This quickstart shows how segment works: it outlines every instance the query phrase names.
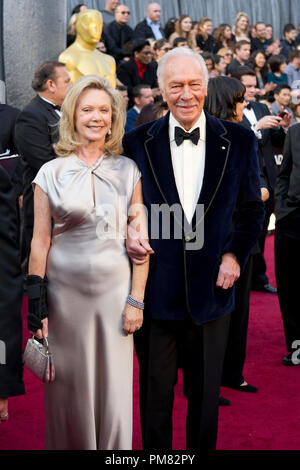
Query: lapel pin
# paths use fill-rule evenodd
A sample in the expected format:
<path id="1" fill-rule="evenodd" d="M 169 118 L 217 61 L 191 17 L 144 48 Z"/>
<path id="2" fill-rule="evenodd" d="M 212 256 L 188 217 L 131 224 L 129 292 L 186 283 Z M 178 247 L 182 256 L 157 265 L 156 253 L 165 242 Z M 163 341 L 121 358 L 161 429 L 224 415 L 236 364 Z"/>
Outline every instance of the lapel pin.
<path id="1" fill-rule="evenodd" d="M 226 147 L 222 146 L 222 149 L 225 150 L 225 148 Z"/>

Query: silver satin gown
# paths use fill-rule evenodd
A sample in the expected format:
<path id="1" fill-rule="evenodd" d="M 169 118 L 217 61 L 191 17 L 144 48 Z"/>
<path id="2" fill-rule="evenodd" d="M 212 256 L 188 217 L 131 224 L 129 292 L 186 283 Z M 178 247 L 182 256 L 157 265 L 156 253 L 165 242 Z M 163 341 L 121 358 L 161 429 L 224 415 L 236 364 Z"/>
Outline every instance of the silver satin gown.
<path id="1" fill-rule="evenodd" d="M 124 336 L 122 332 L 122 316 L 130 286 L 130 266 L 125 247 L 127 216 L 134 188 L 140 177 L 140 172 L 133 161 L 123 156 L 102 156 L 93 167 L 88 167 L 74 154 L 69 157 L 55 159 L 45 164 L 38 173 L 33 183 L 38 184 L 48 196 L 53 220 L 52 241 L 47 263 L 49 314 L 49 345 L 54 357 L 56 376 L 55 382 L 44 386 L 46 427 L 45 438 L 45 448 L 49 450 L 77 449 L 84 450 L 130 450 L 132 446 L 132 398 L 133 344 L 132 335 Z"/>

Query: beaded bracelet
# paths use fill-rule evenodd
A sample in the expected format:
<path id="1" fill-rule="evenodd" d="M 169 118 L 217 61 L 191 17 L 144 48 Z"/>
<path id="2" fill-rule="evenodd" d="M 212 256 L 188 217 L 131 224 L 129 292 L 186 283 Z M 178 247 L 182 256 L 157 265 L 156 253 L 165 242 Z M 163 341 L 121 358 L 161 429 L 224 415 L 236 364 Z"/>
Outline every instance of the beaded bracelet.
<path id="1" fill-rule="evenodd" d="M 143 310 L 144 308 L 144 303 L 142 302 L 140 302 L 136 300 L 129 295 L 128 295 L 127 299 L 127 303 L 139 309 Z"/>

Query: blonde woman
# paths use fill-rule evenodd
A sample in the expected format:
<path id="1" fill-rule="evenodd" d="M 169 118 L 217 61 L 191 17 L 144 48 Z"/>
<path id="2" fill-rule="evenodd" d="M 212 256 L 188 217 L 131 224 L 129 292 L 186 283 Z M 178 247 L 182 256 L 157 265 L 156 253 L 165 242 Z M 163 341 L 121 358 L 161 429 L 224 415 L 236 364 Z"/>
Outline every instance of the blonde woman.
<path id="1" fill-rule="evenodd" d="M 173 34 L 169 37 L 169 42 L 173 47 L 174 40 L 178 37 L 182 37 L 186 38 L 189 47 L 193 49 L 193 48 L 197 47 L 194 36 L 191 34 L 192 26 L 192 19 L 187 15 L 181 15 L 178 19 L 175 24 L 175 30 Z"/>
<path id="2" fill-rule="evenodd" d="M 133 346 L 132 333 L 141 327 L 143 320 L 143 299 L 149 264 L 133 267 L 132 283 L 130 288 L 130 266 L 125 247 L 129 206 L 142 203 L 140 173 L 135 163 L 122 155 L 121 141 L 125 123 L 125 107 L 121 94 L 112 88 L 106 80 L 95 76 L 85 76 L 76 81 L 69 91 L 63 104 L 60 125 L 60 138 L 55 148 L 58 157 L 42 166 L 34 181 L 34 229 L 29 266 L 29 286 L 40 291 L 39 309 L 29 306 L 30 329 L 39 338 L 48 337 L 56 369 L 56 380 L 45 386 L 46 449 L 109 450 L 131 449 L 132 433 L 132 378 Z M 49 315 L 47 312 L 44 298 L 45 274 L 48 280 Z M 145 220 L 140 220 L 141 230 L 145 227 Z"/>
<path id="3" fill-rule="evenodd" d="M 250 41 L 250 24 L 249 17 L 245 12 L 241 12 L 236 16 L 233 30 L 234 38 L 235 42 L 239 42 L 241 40 L 246 40 Z"/>

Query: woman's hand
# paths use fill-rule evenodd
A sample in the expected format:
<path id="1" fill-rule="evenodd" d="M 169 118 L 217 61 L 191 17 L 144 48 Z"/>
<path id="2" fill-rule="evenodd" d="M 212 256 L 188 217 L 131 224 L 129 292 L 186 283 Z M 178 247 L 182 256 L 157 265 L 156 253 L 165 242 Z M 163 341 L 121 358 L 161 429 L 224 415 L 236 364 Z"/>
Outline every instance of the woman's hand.
<path id="1" fill-rule="evenodd" d="M 0 424 L 3 422 L 7 421 L 9 416 L 8 413 L 8 399 L 6 398 L 0 398 Z"/>
<path id="2" fill-rule="evenodd" d="M 41 320 L 43 326 L 42 329 L 40 329 L 34 332 L 30 331 L 30 333 L 34 335 L 36 338 L 41 339 L 46 337 L 47 339 L 48 335 L 48 318 L 45 318 Z"/>
<path id="3" fill-rule="evenodd" d="M 123 317 L 123 330 L 126 335 L 131 334 L 132 334 L 136 331 L 142 326 L 143 320 L 143 310 L 137 308 L 129 304 L 126 304 L 122 317 Z"/>

